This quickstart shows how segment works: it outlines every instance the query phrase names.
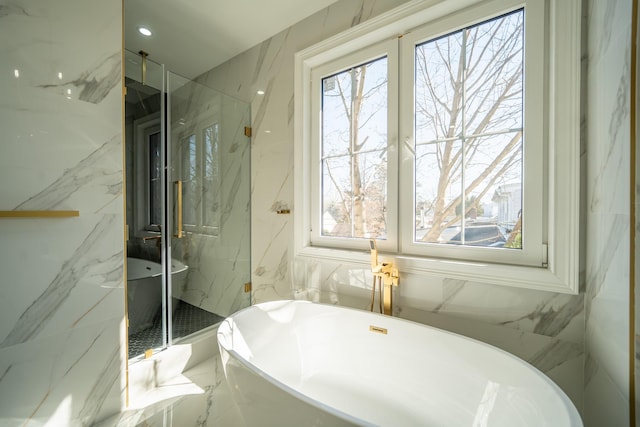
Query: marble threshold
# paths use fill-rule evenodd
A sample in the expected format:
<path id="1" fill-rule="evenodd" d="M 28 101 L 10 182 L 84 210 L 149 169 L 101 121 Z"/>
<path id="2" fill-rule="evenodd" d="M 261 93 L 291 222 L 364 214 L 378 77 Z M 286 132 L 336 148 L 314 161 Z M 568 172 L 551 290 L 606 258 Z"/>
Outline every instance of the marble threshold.
<path id="1" fill-rule="evenodd" d="M 158 427 L 221 426 L 246 427 L 237 407 L 231 397 L 222 366 L 216 339 L 217 325 L 199 334 L 196 339 L 184 344 L 178 344 L 149 358 L 132 363 L 129 368 L 130 400 L 128 408 L 97 423 L 95 427 Z"/>

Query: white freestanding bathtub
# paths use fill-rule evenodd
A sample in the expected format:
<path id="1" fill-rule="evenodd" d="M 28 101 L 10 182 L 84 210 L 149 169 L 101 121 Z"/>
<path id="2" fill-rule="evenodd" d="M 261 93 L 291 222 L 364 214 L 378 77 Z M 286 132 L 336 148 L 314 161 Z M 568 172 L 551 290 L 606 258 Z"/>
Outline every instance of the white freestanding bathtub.
<path id="1" fill-rule="evenodd" d="M 127 257 L 127 297 L 129 328 L 129 334 L 133 334 L 152 326 L 155 317 L 162 305 L 162 265 L 154 262 L 137 258 Z M 178 260 L 172 260 L 172 311 L 176 310 L 183 289 L 188 267 Z"/>
<path id="2" fill-rule="evenodd" d="M 441 426 L 515 427 L 520 426 L 583 426 L 580 417 L 572 403 L 560 388 L 541 372 L 515 356 L 484 343 L 428 326 L 375 313 L 302 301 L 276 301 L 252 306 L 229 317 L 220 325 L 217 335 L 224 368 L 233 396 L 248 426 Z"/>

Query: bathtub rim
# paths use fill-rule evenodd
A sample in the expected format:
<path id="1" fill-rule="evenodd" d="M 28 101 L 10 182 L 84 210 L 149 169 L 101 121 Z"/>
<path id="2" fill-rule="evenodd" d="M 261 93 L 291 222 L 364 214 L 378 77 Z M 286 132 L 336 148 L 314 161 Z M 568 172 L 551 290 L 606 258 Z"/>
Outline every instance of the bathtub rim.
<path id="1" fill-rule="evenodd" d="M 234 360 L 253 373 L 264 379 L 274 386 L 314 407 L 355 425 L 370 427 L 376 427 L 376 424 L 370 423 L 310 397 L 300 392 L 270 375 L 268 373 L 249 362 L 236 351 L 226 348 L 221 342 L 221 335 L 229 325 L 232 317 L 257 306 L 270 305 L 279 302 L 288 302 L 297 301 L 303 303 L 315 304 L 309 301 L 297 300 L 278 300 L 255 304 L 238 311 L 229 316 L 220 322 L 216 334 L 220 354 L 223 359 L 222 365 L 226 375 L 226 362 L 223 355 L 225 352 L 233 356 Z M 320 304 L 324 306 L 329 304 Z"/>
<path id="2" fill-rule="evenodd" d="M 542 371 L 517 355 L 480 340 L 433 326 L 402 318 L 388 316 L 362 309 L 332 304 L 321 303 L 304 300 L 274 300 L 251 305 L 232 314 L 220 322 L 216 336 L 220 353 L 226 352 L 233 356 L 234 360 L 255 374 L 282 390 L 312 406 L 327 412 L 346 421 L 359 425 L 372 426 L 377 425 L 356 417 L 310 397 L 285 384 L 247 360 L 234 350 L 229 349 L 224 335 L 225 331 L 231 332 L 235 322 L 231 322 L 233 317 L 256 307 L 283 306 L 290 303 L 297 304 L 313 304 L 326 307 L 382 316 L 392 322 L 396 321 L 430 329 L 461 339 L 467 340 L 498 352 L 511 358 L 523 368 L 528 370 L 539 378 L 556 393 L 566 411 L 567 416 L 572 426 L 576 421 L 578 426 L 585 426 L 582 418 L 575 405 L 562 388 L 552 380 Z M 226 363 L 223 358 L 223 366 L 226 376 Z"/>

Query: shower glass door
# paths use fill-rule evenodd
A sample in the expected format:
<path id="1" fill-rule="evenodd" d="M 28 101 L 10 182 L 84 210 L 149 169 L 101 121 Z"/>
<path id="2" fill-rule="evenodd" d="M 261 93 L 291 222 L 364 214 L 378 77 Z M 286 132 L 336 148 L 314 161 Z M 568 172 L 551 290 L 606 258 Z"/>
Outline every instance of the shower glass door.
<path id="1" fill-rule="evenodd" d="M 251 304 L 250 295 L 245 286 L 250 279 L 250 138 L 245 135 L 245 128 L 250 126 L 250 110 L 249 105 L 222 94 L 201 84 L 167 72 L 167 165 L 167 239 L 170 243 L 166 253 L 172 265 L 169 304 L 171 308 L 169 343 L 221 321 L 225 317 Z"/>

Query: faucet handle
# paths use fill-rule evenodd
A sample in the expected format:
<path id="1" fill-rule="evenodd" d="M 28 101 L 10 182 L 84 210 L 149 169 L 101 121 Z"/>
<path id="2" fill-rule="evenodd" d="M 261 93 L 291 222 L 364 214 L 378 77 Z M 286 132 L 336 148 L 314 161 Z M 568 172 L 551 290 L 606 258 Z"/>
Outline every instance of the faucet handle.
<path id="1" fill-rule="evenodd" d="M 385 286 L 398 286 L 399 282 L 399 271 L 397 267 L 396 267 L 394 263 L 383 263 L 380 268 Z"/>

